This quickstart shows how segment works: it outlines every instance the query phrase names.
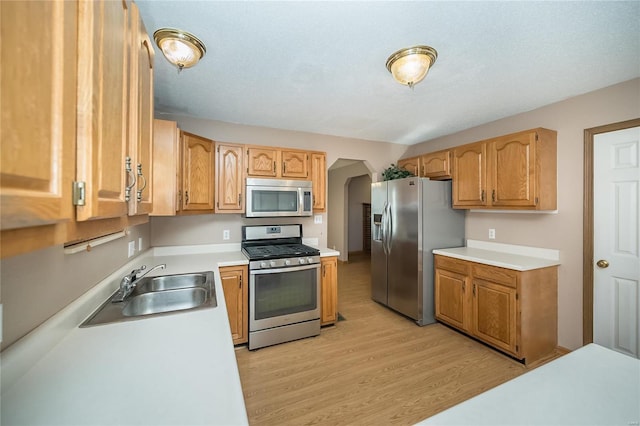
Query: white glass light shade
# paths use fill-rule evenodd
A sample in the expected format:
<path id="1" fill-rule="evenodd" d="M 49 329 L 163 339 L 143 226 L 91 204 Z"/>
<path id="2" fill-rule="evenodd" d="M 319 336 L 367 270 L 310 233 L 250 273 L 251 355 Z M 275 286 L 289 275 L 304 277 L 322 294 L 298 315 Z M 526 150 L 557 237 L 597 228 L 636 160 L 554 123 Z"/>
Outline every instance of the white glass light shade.
<path id="1" fill-rule="evenodd" d="M 198 38 L 191 34 L 180 30 L 165 28 L 157 30 L 154 34 L 154 40 L 163 53 L 167 60 L 178 67 L 179 69 L 191 67 L 197 64 L 199 60 L 203 57 L 206 52 L 205 46 Z"/>
<path id="2" fill-rule="evenodd" d="M 436 50 L 428 46 L 415 46 L 410 48 L 402 49 L 396 52 L 389 57 L 386 64 L 387 68 L 392 74 L 395 80 L 404 85 L 412 87 L 425 78 L 430 68 L 436 60 L 437 56 Z"/>

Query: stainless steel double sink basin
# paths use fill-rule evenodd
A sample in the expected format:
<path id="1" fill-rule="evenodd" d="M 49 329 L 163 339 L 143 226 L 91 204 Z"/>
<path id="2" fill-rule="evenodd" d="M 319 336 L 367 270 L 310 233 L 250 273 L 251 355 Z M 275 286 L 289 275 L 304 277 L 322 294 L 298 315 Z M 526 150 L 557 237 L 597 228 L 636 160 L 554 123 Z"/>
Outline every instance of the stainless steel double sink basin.
<path id="1" fill-rule="evenodd" d="M 111 296 L 87 319 L 79 327 L 86 327 L 102 324 L 141 319 L 153 316 L 216 307 L 217 303 L 214 282 L 214 275 L 212 271 L 205 272 L 148 277 L 143 277 L 137 282 L 134 291 L 122 302 L 113 303 Z"/>

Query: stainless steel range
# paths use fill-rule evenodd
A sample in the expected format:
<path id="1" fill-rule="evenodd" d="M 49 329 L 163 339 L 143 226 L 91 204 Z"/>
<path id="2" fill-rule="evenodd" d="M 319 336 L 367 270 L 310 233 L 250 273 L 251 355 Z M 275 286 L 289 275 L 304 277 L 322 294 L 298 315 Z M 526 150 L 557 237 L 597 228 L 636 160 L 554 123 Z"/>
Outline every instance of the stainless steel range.
<path id="1" fill-rule="evenodd" d="M 302 244 L 302 224 L 294 225 L 263 225 L 242 227 L 242 251 L 249 260 L 250 285 L 249 290 L 249 346 L 250 350 L 320 334 L 320 250 Z"/>

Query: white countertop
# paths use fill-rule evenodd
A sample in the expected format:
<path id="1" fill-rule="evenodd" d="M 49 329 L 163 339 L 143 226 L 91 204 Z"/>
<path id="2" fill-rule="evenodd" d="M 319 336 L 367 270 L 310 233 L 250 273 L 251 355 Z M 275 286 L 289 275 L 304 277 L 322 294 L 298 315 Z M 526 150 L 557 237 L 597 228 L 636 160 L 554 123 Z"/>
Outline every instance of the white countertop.
<path id="1" fill-rule="evenodd" d="M 640 421 L 640 360 L 594 344 L 590 344 L 455 406 L 423 421 L 419 425 L 593 425 L 638 425 Z"/>
<path id="2" fill-rule="evenodd" d="M 243 425 L 248 423 L 220 279 L 218 266 L 248 264 L 247 260 L 239 251 L 193 254 L 167 255 L 172 250 L 163 249 L 158 257 L 152 249 L 121 268 L 37 329 L 2 353 L 2 424 L 55 425 L 161 425 L 176 424 Z M 135 267 L 145 264 L 149 267 L 164 262 L 168 268 L 149 274 L 157 275 L 214 270 L 215 286 L 218 307 L 79 329 L 78 324 L 115 290 L 122 275 Z"/>
<path id="3" fill-rule="evenodd" d="M 449 257 L 520 271 L 525 271 L 559 265 L 560 263 L 558 250 L 544 249 L 522 246 L 467 240 L 467 247 L 462 247 L 433 250 L 433 253 Z"/>

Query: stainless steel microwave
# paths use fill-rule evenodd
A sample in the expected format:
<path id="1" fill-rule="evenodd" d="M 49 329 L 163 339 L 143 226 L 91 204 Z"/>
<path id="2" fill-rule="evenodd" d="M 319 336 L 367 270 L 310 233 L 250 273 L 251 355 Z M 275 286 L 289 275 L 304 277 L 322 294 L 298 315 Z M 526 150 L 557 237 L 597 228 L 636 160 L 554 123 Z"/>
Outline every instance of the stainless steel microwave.
<path id="1" fill-rule="evenodd" d="M 312 186 L 312 181 L 271 179 L 253 178 L 246 178 L 246 217 L 278 217 L 311 216 L 313 207 Z"/>

